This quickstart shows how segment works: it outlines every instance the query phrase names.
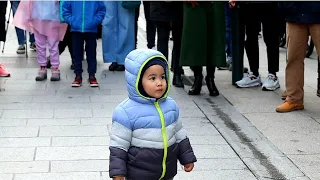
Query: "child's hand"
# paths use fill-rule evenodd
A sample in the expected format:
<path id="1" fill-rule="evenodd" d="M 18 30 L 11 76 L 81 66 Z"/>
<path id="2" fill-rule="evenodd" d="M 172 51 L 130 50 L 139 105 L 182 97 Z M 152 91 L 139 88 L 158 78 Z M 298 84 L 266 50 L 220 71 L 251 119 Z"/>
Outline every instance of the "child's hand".
<path id="1" fill-rule="evenodd" d="M 113 177 L 113 180 L 124 180 L 126 179 L 122 176 L 123 177 Z"/>
<path id="2" fill-rule="evenodd" d="M 184 165 L 184 168 L 185 172 L 191 172 L 192 171 L 194 167 L 194 163 L 191 163 Z"/>

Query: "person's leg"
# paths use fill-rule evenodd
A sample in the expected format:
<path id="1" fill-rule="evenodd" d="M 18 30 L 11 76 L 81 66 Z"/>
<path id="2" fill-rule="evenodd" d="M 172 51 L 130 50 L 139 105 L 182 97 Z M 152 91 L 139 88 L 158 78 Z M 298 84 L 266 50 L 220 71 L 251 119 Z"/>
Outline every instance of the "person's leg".
<path id="1" fill-rule="evenodd" d="M 84 38 L 84 34 L 82 33 L 77 32 L 73 32 L 72 35 L 73 50 L 74 60 L 74 72 L 76 75 L 77 76 L 82 76 L 83 69 L 82 68 L 83 50 Z"/>
<path id="2" fill-rule="evenodd" d="M 148 1 L 143 1 L 144 11 L 146 22 L 146 26 L 147 42 L 147 47 L 150 49 L 154 47 L 155 47 L 155 43 L 156 29 L 156 23 L 154 21 L 150 20 L 150 2 Z"/>
<path id="3" fill-rule="evenodd" d="M 19 46 L 16 52 L 18 53 L 16 54 L 24 54 L 26 49 L 24 45 L 26 44 L 25 39 L 25 35 L 23 30 L 19 28 L 15 27 L 17 38 Z M 13 18 L 14 17 L 20 2 L 21 1 L 10 1 L 13 14 Z"/>
<path id="4" fill-rule="evenodd" d="M 172 57 L 171 61 L 173 69 L 174 76 L 173 77 L 173 85 L 175 85 L 177 87 L 184 87 L 181 76 L 182 74 L 182 66 L 179 65 L 180 57 L 181 45 L 182 35 L 182 31 L 183 25 L 182 21 L 175 21 L 173 22 L 172 23 L 172 30 L 173 42 Z"/>
<path id="5" fill-rule="evenodd" d="M 168 47 L 170 31 L 170 23 L 165 21 L 164 22 L 158 21 L 157 23 L 156 21 L 158 31 L 158 35 L 157 50 L 160 51 L 168 60 Z"/>
<path id="6" fill-rule="evenodd" d="M 202 69 L 203 69 L 202 66 L 191 66 L 193 67 L 189 67 L 193 70 L 194 74 L 194 80 L 193 84 L 191 88 L 188 92 L 189 95 L 199 95 L 201 91 L 203 78 Z"/>
<path id="7" fill-rule="evenodd" d="M 135 9 L 135 48 L 137 48 L 137 44 L 138 40 L 137 38 L 138 30 L 138 21 L 140 13 L 140 5 L 139 7 Z"/>
<path id="8" fill-rule="evenodd" d="M 37 59 L 39 66 L 40 64 L 40 69 L 37 76 L 36 77 L 36 81 L 42 81 L 46 79 L 47 79 L 47 71 L 46 67 L 47 63 L 46 58 L 46 40 L 47 40 L 46 36 L 45 36 L 41 34 L 36 31 L 35 30 L 34 34 L 36 42 L 35 42 L 38 49 L 36 52 L 37 52 Z"/>
<path id="9" fill-rule="evenodd" d="M 276 112 L 287 112 L 304 109 L 303 103 L 304 93 L 304 61 L 306 53 L 307 48 L 307 44 L 309 33 L 307 25 L 292 23 L 287 23 L 287 45 L 288 61 L 286 66 L 285 77 L 286 93 L 287 97 L 285 102 L 276 108 Z"/>
<path id="10" fill-rule="evenodd" d="M 119 28 L 118 21 L 119 23 L 118 16 L 118 12 L 117 3 L 119 2 L 113 1 L 105 1 L 106 11 L 105 17 L 103 22 L 102 23 L 102 45 L 103 59 L 104 63 L 112 63 L 109 67 L 110 72 L 111 71 L 115 71 L 117 67 L 117 63 L 118 39 L 118 31 L 119 33 L 118 26 Z M 132 40 L 134 41 L 134 36 L 133 34 Z M 134 48 L 134 43 L 133 46 Z"/>
<path id="11" fill-rule="evenodd" d="M 232 49 L 231 42 L 232 44 L 231 39 L 231 8 L 230 10 L 229 5 L 230 4 L 226 3 L 225 8 L 225 14 L 226 30 L 226 48 L 227 60 L 227 64 L 231 64 L 232 62 Z"/>
<path id="12" fill-rule="evenodd" d="M 320 98 L 320 57 L 319 59 L 320 55 L 320 25 L 318 24 L 312 24 L 314 25 L 310 25 L 310 31 L 309 29 L 311 36 L 311 37 L 313 41 L 314 42 L 318 57 L 317 59 L 318 61 L 318 71 L 317 88 L 317 96 L 319 96 Z"/>
<path id="13" fill-rule="evenodd" d="M 268 90 L 272 91 L 277 89 L 280 88 L 279 80 L 278 79 L 275 73 L 279 71 L 279 24 L 278 7 L 277 2 L 273 2 L 275 3 L 270 3 L 266 4 L 262 7 L 260 9 L 262 19 L 263 31 L 263 36 L 266 46 L 268 62 L 268 76 L 265 81 L 264 81 L 262 86 L 262 90 Z"/>
<path id="14" fill-rule="evenodd" d="M 98 87 L 98 83 L 95 77 L 95 75 L 97 68 L 96 50 L 97 44 L 96 38 L 97 34 L 95 33 L 85 33 L 85 40 L 86 44 L 85 46 L 87 58 L 88 68 L 89 78 L 88 80 L 91 87 Z"/>
<path id="15" fill-rule="evenodd" d="M 6 37 L 6 15 L 7 1 L 0 1 L 0 41 L 1 41 L 5 42 L 6 39 L 5 35 Z"/>
<path id="16" fill-rule="evenodd" d="M 51 81 L 59 81 L 60 79 L 60 72 L 59 67 L 60 63 L 59 54 L 59 40 L 52 40 L 48 39 L 48 46 L 50 54 L 50 62 L 52 66 L 51 71 L 52 72 Z"/>
<path id="17" fill-rule="evenodd" d="M 246 36 L 247 36 L 245 43 L 245 48 L 247 55 L 251 72 L 256 76 L 259 76 L 259 47 L 258 40 L 259 28 L 260 21 L 258 15 L 258 10 L 256 5 L 249 4 L 248 6 L 247 4 L 247 11 L 245 15 Z"/>

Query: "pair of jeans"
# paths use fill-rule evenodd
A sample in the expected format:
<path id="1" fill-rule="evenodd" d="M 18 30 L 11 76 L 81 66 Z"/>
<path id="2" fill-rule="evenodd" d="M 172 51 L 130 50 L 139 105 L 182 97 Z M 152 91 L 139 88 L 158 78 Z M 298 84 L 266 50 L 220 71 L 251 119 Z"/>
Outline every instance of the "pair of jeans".
<path id="1" fill-rule="evenodd" d="M 79 32 L 72 32 L 72 40 L 73 48 L 72 52 L 74 57 L 74 73 L 78 76 L 82 76 L 83 68 L 82 70 L 83 51 L 84 41 L 85 43 L 85 49 L 87 57 L 88 68 L 87 70 L 90 76 L 94 76 L 96 72 L 97 68 L 96 50 L 97 46 L 97 40 L 96 42 L 97 33 L 91 33 L 87 32 L 83 33 Z"/>
<path id="2" fill-rule="evenodd" d="M 64 51 L 67 46 L 68 46 L 69 52 L 71 56 L 72 62 L 73 62 L 74 57 L 72 51 L 73 47 L 72 49 L 73 45 L 72 47 L 72 35 L 70 31 L 70 27 L 71 28 L 69 24 L 68 27 L 64 37 L 63 41 L 60 41 L 59 44 L 59 54 L 61 55 Z"/>
<path id="3" fill-rule="evenodd" d="M 25 35 L 24 30 L 23 30 L 19 28 L 15 27 L 18 40 L 18 44 L 21 45 L 26 44 L 26 39 Z M 11 1 L 13 0 L 9 1 L 11 2 L 11 6 L 13 14 L 13 16 L 14 16 L 18 8 L 20 1 Z M 33 34 L 29 34 L 29 41 L 30 43 L 34 43 L 35 41 L 34 35 Z"/>

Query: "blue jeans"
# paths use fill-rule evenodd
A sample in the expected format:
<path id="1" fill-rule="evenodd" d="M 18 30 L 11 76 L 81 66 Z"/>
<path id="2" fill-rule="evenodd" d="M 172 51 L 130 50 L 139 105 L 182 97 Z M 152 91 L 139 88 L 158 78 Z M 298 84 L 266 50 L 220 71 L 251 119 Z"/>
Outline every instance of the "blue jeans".
<path id="1" fill-rule="evenodd" d="M 26 38 L 24 32 L 25 31 L 19 28 L 15 27 L 18 40 L 18 44 L 21 45 L 26 44 Z M 16 12 L 19 5 L 20 1 L 12 1 L 10 0 L 12 9 L 13 15 L 14 16 Z M 30 43 L 34 43 L 35 41 L 34 36 L 33 34 L 29 34 L 29 41 Z"/>
<path id="2" fill-rule="evenodd" d="M 227 56 L 228 57 L 232 57 L 232 49 L 231 32 L 231 9 L 229 7 L 228 1 L 226 4 L 225 2 L 225 15 L 226 31 L 226 45 L 225 49 Z"/>

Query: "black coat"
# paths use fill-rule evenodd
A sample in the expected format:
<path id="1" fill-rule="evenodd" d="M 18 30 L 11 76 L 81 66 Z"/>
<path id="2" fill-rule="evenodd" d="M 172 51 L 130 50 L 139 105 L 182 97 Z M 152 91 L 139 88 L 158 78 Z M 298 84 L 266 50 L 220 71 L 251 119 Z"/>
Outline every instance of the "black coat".
<path id="1" fill-rule="evenodd" d="M 288 22 L 292 22 L 300 24 L 320 24 L 320 2 L 313 1 L 309 1 L 307 2 L 279 2 L 279 7 L 282 12 L 283 12 Z"/>
<path id="2" fill-rule="evenodd" d="M 150 4 L 150 20 L 155 21 L 182 21 L 183 17 L 183 2 L 181 1 L 166 2 L 162 1 L 151 1 Z"/>
<path id="3" fill-rule="evenodd" d="M 0 41 L 5 41 L 5 33 L 6 35 L 5 31 L 6 31 L 5 27 L 6 19 L 6 15 L 7 1 L 0 1 Z"/>

